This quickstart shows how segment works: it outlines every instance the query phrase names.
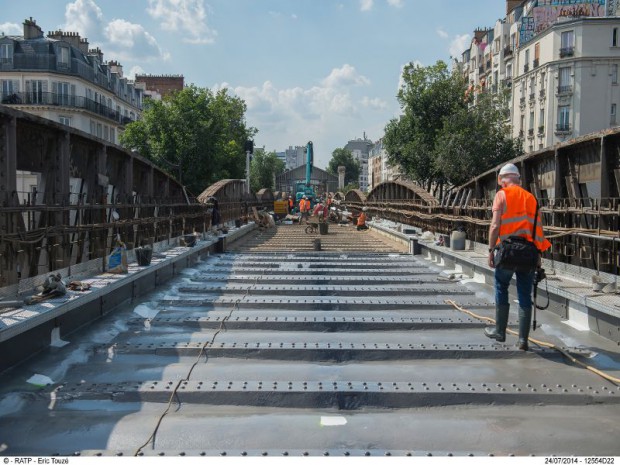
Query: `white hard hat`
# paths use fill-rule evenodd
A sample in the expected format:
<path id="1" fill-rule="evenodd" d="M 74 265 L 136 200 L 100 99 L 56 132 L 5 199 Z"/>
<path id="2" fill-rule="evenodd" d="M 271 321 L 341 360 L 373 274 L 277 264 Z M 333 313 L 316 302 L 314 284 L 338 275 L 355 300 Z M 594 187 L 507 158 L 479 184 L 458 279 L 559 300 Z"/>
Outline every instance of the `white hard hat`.
<path id="1" fill-rule="evenodd" d="M 499 173 L 499 176 L 509 175 L 513 175 L 520 176 L 519 170 L 518 170 L 517 166 L 511 163 L 508 163 L 502 167 Z"/>
<path id="2" fill-rule="evenodd" d="M 367 207 L 363 207 L 362 210 L 363 211 L 367 211 Z"/>

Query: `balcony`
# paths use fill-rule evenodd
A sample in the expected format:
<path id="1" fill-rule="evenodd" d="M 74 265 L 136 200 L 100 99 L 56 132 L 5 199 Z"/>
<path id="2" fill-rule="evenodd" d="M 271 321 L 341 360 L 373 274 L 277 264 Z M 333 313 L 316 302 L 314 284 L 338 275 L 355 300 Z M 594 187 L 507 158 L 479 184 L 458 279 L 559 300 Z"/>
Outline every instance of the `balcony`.
<path id="1" fill-rule="evenodd" d="M 572 93 L 572 85 L 562 85 L 557 87 L 557 94 L 559 95 L 563 95 Z"/>
<path id="2" fill-rule="evenodd" d="M 544 135 L 544 131 L 545 129 L 544 125 L 542 125 L 538 127 L 538 134 L 539 136 L 543 136 Z"/>
<path id="3" fill-rule="evenodd" d="M 545 89 L 540 89 L 539 94 L 539 98 L 541 99 L 545 99 L 546 95 L 546 93 Z"/>
<path id="4" fill-rule="evenodd" d="M 528 137 L 530 137 L 530 138 L 534 136 L 534 130 L 535 129 L 532 128 L 528 129 Z"/>
<path id="5" fill-rule="evenodd" d="M 527 73 L 529 70 L 529 63 L 525 63 L 527 64 L 524 64 L 524 73 Z"/>
<path id="6" fill-rule="evenodd" d="M 538 67 L 539 65 L 539 59 L 534 59 L 533 62 L 533 67 L 534 69 Z"/>
<path id="7" fill-rule="evenodd" d="M 574 46 L 569 46 L 571 47 L 564 47 L 560 48 L 560 58 L 569 57 L 573 56 L 574 54 Z"/>
<path id="8" fill-rule="evenodd" d="M 518 138 L 519 136 L 519 138 L 523 138 L 524 136 L 524 132 L 523 130 L 519 130 Z"/>
<path id="9" fill-rule="evenodd" d="M 530 95 L 529 93 L 529 101 L 531 102 L 535 100 L 535 93 L 531 93 Z"/>
<path id="10" fill-rule="evenodd" d="M 507 46 L 503 49 L 503 53 L 504 59 L 514 56 L 513 55 L 513 51 L 511 47 Z"/>
<path id="11" fill-rule="evenodd" d="M 507 78 L 502 81 L 503 85 L 507 88 L 511 88 L 512 86 L 512 78 L 508 77 L 510 78 Z"/>
<path id="12" fill-rule="evenodd" d="M 556 124 L 556 127 L 555 134 L 558 135 L 570 134 L 572 132 L 570 124 L 564 123 L 558 123 L 560 124 Z"/>
<path id="13" fill-rule="evenodd" d="M 523 107 L 524 107 L 526 103 L 526 99 L 525 97 L 521 97 L 520 100 L 520 106 Z"/>
<path id="14" fill-rule="evenodd" d="M 132 121 L 128 118 L 123 118 L 117 111 L 85 97 L 63 94 L 44 92 L 21 92 L 23 93 L 0 94 L 0 102 L 9 105 L 54 106 L 78 109 L 83 109 L 103 117 L 120 124 L 124 125 Z"/>

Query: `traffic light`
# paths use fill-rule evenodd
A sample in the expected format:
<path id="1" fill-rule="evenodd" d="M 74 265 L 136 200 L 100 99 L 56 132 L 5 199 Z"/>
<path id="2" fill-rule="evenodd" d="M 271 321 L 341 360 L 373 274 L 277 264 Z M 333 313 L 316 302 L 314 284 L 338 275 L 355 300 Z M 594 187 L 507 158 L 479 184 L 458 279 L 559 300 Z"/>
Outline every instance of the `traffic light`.
<path id="1" fill-rule="evenodd" d="M 247 140 L 246 139 L 244 148 L 245 152 L 253 153 L 253 148 L 254 144 L 253 140 Z"/>

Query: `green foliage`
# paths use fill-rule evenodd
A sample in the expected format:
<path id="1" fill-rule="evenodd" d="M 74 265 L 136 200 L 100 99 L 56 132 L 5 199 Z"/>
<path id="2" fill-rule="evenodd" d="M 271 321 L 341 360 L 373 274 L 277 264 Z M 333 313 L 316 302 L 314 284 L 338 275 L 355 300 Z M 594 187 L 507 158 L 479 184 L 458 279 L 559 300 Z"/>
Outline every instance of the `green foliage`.
<path id="1" fill-rule="evenodd" d="M 244 141 L 255 136 L 256 130 L 245 125 L 246 103 L 239 98 L 228 95 L 226 88 L 216 92 L 192 85 L 159 101 L 147 101 L 140 120 L 129 124 L 121 136 L 121 143 L 126 147 L 137 151 L 143 156 L 155 162 L 158 166 L 176 176 L 193 194 L 198 194 L 211 184 L 221 179 L 245 177 L 245 164 Z"/>
<path id="2" fill-rule="evenodd" d="M 332 153 L 332 157 L 327 167 L 326 171 L 331 174 L 338 176 L 338 166 L 345 166 L 345 185 L 353 183 L 357 186 L 359 181 L 360 170 L 361 170 L 359 162 L 354 158 L 350 150 L 342 148 L 337 148 Z"/>
<path id="3" fill-rule="evenodd" d="M 284 172 L 285 163 L 277 157 L 275 152 L 264 153 L 266 152 L 262 149 L 255 149 L 250 166 L 250 183 L 251 189 L 254 193 L 263 188 L 268 188 L 272 190 L 275 188 L 274 181 L 274 177 Z"/>
<path id="4" fill-rule="evenodd" d="M 513 140 L 510 135 L 509 126 L 505 124 L 505 110 L 509 96 L 505 93 L 495 94 L 486 92 L 478 95 L 476 105 L 468 109 L 460 109 L 444 119 L 444 126 L 440 132 L 434 153 L 435 157 L 434 162 L 437 168 L 451 185 L 462 185 L 473 177 L 503 162 L 521 154 L 520 139 Z"/>
<path id="5" fill-rule="evenodd" d="M 471 106 L 471 96 L 466 93 L 467 83 L 459 73 L 452 73 L 444 62 L 438 61 L 435 65 L 424 67 L 410 63 L 403 70 L 403 84 L 397 96 L 403 114 L 386 125 L 384 143 L 387 150 L 389 163 L 395 166 L 399 165 L 404 173 L 413 179 L 428 186 L 432 184 L 460 184 L 494 165 L 519 154 L 519 146 L 512 141 L 505 124 L 505 97 L 502 93 L 498 99 L 486 93 L 478 95 L 476 106 Z"/>

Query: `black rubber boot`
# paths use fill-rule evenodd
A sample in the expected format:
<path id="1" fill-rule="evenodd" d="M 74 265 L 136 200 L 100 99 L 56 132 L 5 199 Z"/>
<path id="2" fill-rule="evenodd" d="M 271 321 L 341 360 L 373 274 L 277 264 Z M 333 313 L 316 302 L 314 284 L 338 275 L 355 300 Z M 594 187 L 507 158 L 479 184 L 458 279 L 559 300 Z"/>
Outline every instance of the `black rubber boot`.
<path id="1" fill-rule="evenodd" d="M 508 320 L 509 310 L 509 305 L 496 305 L 496 324 L 495 328 L 486 327 L 484 331 L 486 336 L 499 342 L 505 342 L 506 336 L 506 329 Z"/>
<path id="2" fill-rule="evenodd" d="M 529 346 L 528 341 L 531 323 L 532 309 L 524 309 L 520 307 L 519 310 L 519 330 L 518 349 L 520 350 L 529 351 Z"/>

